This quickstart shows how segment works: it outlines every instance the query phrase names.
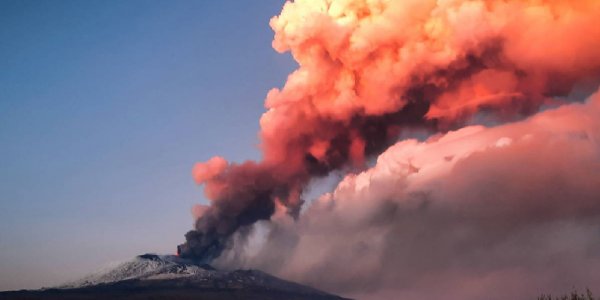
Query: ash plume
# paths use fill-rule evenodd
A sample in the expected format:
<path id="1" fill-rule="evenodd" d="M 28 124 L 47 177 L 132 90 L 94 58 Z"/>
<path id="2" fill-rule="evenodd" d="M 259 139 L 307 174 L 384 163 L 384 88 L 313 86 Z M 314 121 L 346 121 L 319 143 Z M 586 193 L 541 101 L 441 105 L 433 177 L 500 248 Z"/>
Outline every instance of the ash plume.
<path id="1" fill-rule="evenodd" d="M 312 178 L 323 176 L 334 170 L 363 169 L 366 157 L 378 154 L 395 142 L 402 130 L 414 127 L 426 128 L 433 131 L 446 131 L 461 125 L 479 112 L 491 113 L 502 121 L 534 113 L 544 104 L 556 102 L 589 80 L 600 76 L 600 27 L 600 1 L 516 1 L 433 1 L 299 0 L 286 3 L 280 15 L 271 19 L 270 24 L 275 33 L 273 47 L 280 52 L 290 51 L 299 66 L 289 77 L 283 88 L 270 90 L 265 101 L 266 111 L 260 119 L 262 160 L 258 162 L 230 163 L 218 156 L 195 166 L 193 176 L 203 186 L 211 205 L 194 207 L 195 228 L 186 234 L 186 243 L 179 246 L 180 255 L 209 261 L 220 256 L 236 232 L 260 220 L 269 220 L 278 207 L 284 207 L 290 215 L 297 217 L 302 203 L 302 192 Z"/>
<path id="2" fill-rule="evenodd" d="M 600 274 L 600 90 L 584 103 L 575 103 L 542 112 L 522 121 L 492 127 L 470 126 L 431 137 L 424 141 L 409 139 L 400 141 L 378 156 L 376 164 L 365 171 L 345 176 L 335 189 L 312 202 L 296 222 L 279 210 L 270 222 L 259 222 L 250 236 L 250 242 L 263 238 L 260 243 L 238 243 L 218 258 L 217 266 L 229 267 L 259 268 L 286 278 L 359 299 L 375 300 L 392 299 L 420 300 L 426 299 L 473 300 L 535 299 L 542 293 L 559 293 L 574 288 L 596 288 Z"/>

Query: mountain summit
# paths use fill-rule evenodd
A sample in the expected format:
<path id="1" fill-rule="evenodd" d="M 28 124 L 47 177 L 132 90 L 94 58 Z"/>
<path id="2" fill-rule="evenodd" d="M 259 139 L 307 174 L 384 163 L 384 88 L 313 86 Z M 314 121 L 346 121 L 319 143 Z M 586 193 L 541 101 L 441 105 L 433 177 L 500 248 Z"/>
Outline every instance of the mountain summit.
<path id="1" fill-rule="evenodd" d="M 328 300 L 339 300 L 343 298 L 292 282 L 286 281 L 257 270 L 243 270 L 227 271 L 217 270 L 207 264 L 171 255 L 144 254 L 136 257 L 113 268 L 87 276 L 77 281 L 54 288 L 38 290 L 28 290 L 4 292 L 0 293 L 0 299 L 204 299 L 208 300 L 217 299 L 278 299 L 303 300 L 307 299 Z"/>

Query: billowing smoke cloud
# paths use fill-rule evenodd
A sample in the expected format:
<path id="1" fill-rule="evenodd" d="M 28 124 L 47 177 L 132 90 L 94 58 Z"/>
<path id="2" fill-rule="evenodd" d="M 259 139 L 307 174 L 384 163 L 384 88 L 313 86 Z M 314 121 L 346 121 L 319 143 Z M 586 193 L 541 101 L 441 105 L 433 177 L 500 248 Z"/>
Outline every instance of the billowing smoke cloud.
<path id="1" fill-rule="evenodd" d="M 238 243 L 238 248 L 225 253 L 219 260 L 222 265 L 259 268 L 297 281 L 362 299 L 515 299 L 534 299 L 542 293 L 564 293 L 575 287 L 597 289 L 600 278 L 600 92 L 583 104 L 572 104 L 538 114 L 524 121 L 490 128 L 474 126 L 431 137 L 423 142 L 411 139 L 398 142 L 378 157 L 375 166 L 363 172 L 346 176 L 332 193 L 327 193 L 310 205 L 295 222 L 284 213 L 277 213 L 271 223 L 259 223 L 251 240 L 264 239 L 257 244 Z"/>
<path id="2" fill-rule="evenodd" d="M 218 157 L 196 166 L 193 176 L 203 186 L 211 205 L 194 208 L 197 219 L 194 230 L 185 235 L 187 242 L 179 247 L 182 256 L 211 260 L 219 256 L 236 231 L 259 220 L 269 220 L 279 205 L 285 207 L 290 215 L 297 216 L 302 204 L 301 193 L 311 178 L 327 175 L 331 170 L 364 168 L 365 157 L 379 153 L 395 141 L 404 128 L 415 127 L 446 131 L 463 123 L 478 112 L 489 112 L 503 120 L 533 113 L 543 104 L 565 95 L 600 74 L 600 28 L 597 24 L 600 14 L 600 1 L 569 1 L 565 0 L 547 1 L 433 1 L 301 0 L 286 3 L 280 15 L 269 22 L 275 33 L 273 47 L 280 52 L 290 51 L 300 67 L 289 76 L 284 88 L 270 90 L 265 103 L 267 111 L 260 120 L 263 161 L 235 164 Z"/>

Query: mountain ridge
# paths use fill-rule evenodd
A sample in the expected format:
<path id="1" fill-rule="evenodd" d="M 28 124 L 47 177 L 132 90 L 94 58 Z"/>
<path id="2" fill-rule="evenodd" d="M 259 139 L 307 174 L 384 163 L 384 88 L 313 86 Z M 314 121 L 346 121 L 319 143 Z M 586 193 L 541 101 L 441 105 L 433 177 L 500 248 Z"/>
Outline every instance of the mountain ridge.
<path id="1" fill-rule="evenodd" d="M 52 288 L 37 290 L 27 290 L 0 292 L 0 299 L 209 299 L 262 299 L 266 300 L 279 299 L 301 300 L 306 299 L 339 300 L 346 299 L 306 286 L 281 279 L 258 270 L 236 270 L 230 271 L 218 270 L 203 262 L 184 259 L 171 255 L 143 254 L 129 261 L 120 264 L 114 268 L 93 274 L 76 281 Z"/>

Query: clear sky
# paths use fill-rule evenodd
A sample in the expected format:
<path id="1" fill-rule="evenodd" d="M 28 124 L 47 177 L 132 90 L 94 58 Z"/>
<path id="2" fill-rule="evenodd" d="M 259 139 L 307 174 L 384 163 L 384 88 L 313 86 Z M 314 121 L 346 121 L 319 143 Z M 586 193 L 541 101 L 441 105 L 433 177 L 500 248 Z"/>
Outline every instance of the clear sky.
<path id="1" fill-rule="evenodd" d="M 283 0 L 239 1 L 48 1 L 2 0 L 0 8 L 0 290 L 47 286 L 76 278 L 93 271 L 107 262 L 123 260 L 145 252 L 171 253 L 192 225 L 190 209 L 194 203 L 203 202 L 202 190 L 194 184 L 190 174 L 193 164 L 218 154 L 234 161 L 259 158 L 256 135 L 266 93 L 273 87 L 280 87 L 295 64 L 289 56 L 276 53 L 271 47 L 272 32 L 268 25 L 269 18 L 280 11 Z"/>

